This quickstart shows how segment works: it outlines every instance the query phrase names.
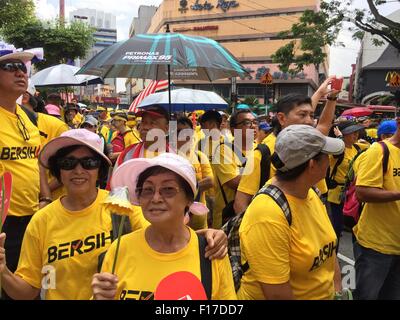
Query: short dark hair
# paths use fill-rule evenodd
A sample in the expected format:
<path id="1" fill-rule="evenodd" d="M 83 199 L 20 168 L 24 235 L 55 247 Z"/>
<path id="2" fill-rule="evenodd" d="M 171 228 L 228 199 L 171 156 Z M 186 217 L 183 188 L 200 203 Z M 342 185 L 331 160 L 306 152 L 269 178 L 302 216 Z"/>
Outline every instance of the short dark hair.
<path id="1" fill-rule="evenodd" d="M 294 180 L 300 176 L 306 169 L 311 159 L 310 158 L 309 160 L 302 164 L 294 168 L 284 172 L 279 170 L 278 168 L 276 171 L 276 176 L 278 180 L 285 181 L 290 181 Z M 271 158 L 272 163 L 276 162 L 280 160 L 276 153 L 274 153 Z M 323 153 L 320 153 L 318 154 L 312 158 L 313 159 L 318 161 Z"/>
<path id="2" fill-rule="evenodd" d="M 237 123 L 237 120 L 240 114 L 245 114 L 249 113 L 252 114 L 252 111 L 249 109 L 241 109 L 236 111 L 231 115 L 229 123 L 230 123 L 230 127 L 232 128 L 236 127 Z"/>
<path id="3" fill-rule="evenodd" d="M 292 93 L 282 97 L 282 98 L 278 100 L 275 107 L 276 113 L 281 112 L 287 115 L 287 114 L 295 108 L 303 104 L 312 104 L 312 102 L 311 98 L 305 95 L 297 93 Z"/>
<path id="4" fill-rule="evenodd" d="M 213 110 L 208 110 L 202 115 L 200 119 L 200 123 L 202 124 L 208 121 L 216 122 L 219 128 L 221 126 L 222 122 L 222 118 L 221 114 L 217 111 Z"/>
<path id="5" fill-rule="evenodd" d="M 58 159 L 64 158 L 69 154 L 81 147 L 85 147 L 86 146 L 80 145 L 73 145 L 71 146 L 65 147 L 58 150 L 54 155 L 49 158 L 48 163 L 49 170 L 51 175 L 56 178 L 61 183 L 61 176 L 60 169 L 57 163 Z M 95 157 L 101 160 L 101 165 L 99 169 L 98 181 L 106 180 L 108 176 L 109 166 L 108 162 L 104 160 L 101 156 L 97 154 L 90 148 L 86 147 L 88 150 L 90 150 Z"/>
<path id="6" fill-rule="evenodd" d="M 186 116 L 182 116 L 177 119 L 177 124 L 186 125 L 193 129 L 193 124 L 191 120 L 187 117 Z"/>
<path id="7" fill-rule="evenodd" d="M 312 105 L 312 101 L 311 98 L 305 95 L 297 93 L 292 93 L 287 95 L 286 95 L 279 99 L 274 108 L 276 112 L 277 113 L 281 112 L 287 115 L 294 109 L 299 106 L 304 104 L 308 104 Z M 274 133 L 277 135 L 282 129 L 282 128 L 277 118 L 275 117 L 275 121 L 273 121 L 274 129 Z"/>
<path id="8" fill-rule="evenodd" d="M 145 181 L 151 176 L 152 176 L 165 173 L 172 173 L 177 177 L 178 183 L 181 186 L 185 193 L 187 198 L 192 201 L 194 200 L 194 194 L 188 182 L 181 177 L 181 176 L 177 174 L 173 171 L 161 166 L 154 166 L 145 170 L 140 174 L 138 178 L 137 187 L 138 189 L 142 188 Z"/>

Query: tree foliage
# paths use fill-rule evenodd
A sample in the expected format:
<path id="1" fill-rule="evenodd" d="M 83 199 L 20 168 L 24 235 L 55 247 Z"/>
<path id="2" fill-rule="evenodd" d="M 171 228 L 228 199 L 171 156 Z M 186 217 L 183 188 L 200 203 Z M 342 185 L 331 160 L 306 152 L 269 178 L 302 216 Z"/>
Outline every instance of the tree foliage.
<path id="1" fill-rule="evenodd" d="M 16 12 L 16 6 L 9 4 L 6 11 L 4 8 L 0 11 L 0 20 L 3 21 L 0 31 L 2 36 L 7 42 L 16 46 L 16 47 L 25 49 L 39 47 L 43 47 L 46 60 L 35 65 L 40 70 L 47 67 L 74 60 L 79 57 L 83 58 L 94 43 L 94 39 L 93 35 L 94 29 L 81 22 L 74 22 L 68 25 L 64 25 L 55 20 L 44 22 L 33 16 L 29 15 L 29 19 L 21 19 L 12 23 L 3 20 L 11 19 Z M 17 2 L 29 4 L 29 9 L 31 1 L 17 0 L 6 1 L 0 0 L 4 2 L 11 3 Z"/>
<path id="2" fill-rule="evenodd" d="M 342 1 L 340 0 L 326 0 L 321 2 L 320 11 L 316 12 L 309 10 L 305 11 L 301 17 L 298 23 L 293 24 L 290 30 L 280 33 L 281 38 L 293 39 L 286 45 L 278 49 L 276 53 L 272 56 L 274 62 L 279 63 L 280 69 L 284 72 L 296 73 L 303 70 L 304 66 L 313 64 L 317 66 L 323 62 L 327 56 L 324 50 L 325 46 L 335 44 L 340 30 L 344 28 L 344 22 L 350 22 L 354 25 L 350 29 L 353 33 L 353 39 L 362 39 L 366 31 L 376 36 L 373 40 L 374 45 L 378 46 L 388 42 L 400 51 L 400 24 L 383 16 L 379 12 L 379 6 L 388 2 L 384 0 L 366 0 L 370 10 L 364 10 L 360 9 L 350 10 L 353 0 Z"/>
<path id="3" fill-rule="evenodd" d="M 27 21 L 31 21 L 35 19 L 35 8 L 34 4 L 32 0 L 0 0 L 0 32 L 5 29 L 15 27 L 22 24 Z"/>

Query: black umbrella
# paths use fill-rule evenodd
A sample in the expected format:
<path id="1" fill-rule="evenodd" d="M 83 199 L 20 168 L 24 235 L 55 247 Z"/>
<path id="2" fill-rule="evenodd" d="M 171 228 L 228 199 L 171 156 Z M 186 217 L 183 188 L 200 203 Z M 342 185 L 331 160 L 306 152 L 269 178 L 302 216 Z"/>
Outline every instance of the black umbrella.
<path id="1" fill-rule="evenodd" d="M 169 88 L 171 79 L 192 79 L 213 81 L 213 80 L 240 76 L 244 76 L 248 73 L 243 66 L 223 47 L 217 42 L 208 38 L 196 36 L 191 36 L 175 33 L 165 33 L 163 34 L 145 34 L 137 35 L 127 40 L 117 43 L 101 52 L 90 60 L 77 74 L 86 74 L 99 76 L 103 78 L 139 78 L 159 80 L 169 79 Z"/>

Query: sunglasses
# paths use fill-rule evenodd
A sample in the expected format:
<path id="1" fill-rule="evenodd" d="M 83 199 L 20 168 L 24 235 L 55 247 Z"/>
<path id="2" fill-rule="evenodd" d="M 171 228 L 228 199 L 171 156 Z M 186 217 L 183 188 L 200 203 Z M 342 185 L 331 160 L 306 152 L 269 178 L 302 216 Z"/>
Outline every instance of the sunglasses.
<path id="1" fill-rule="evenodd" d="M 27 72 L 27 68 L 25 64 L 21 62 L 10 62 L 8 63 L 0 63 L 0 69 L 4 71 L 11 72 L 21 71 L 26 74 Z"/>
<path id="2" fill-rule="evenodd" d="M 246 127 L 257 126 L 259 125 L 259 121 L 255 120 L 251 121 L 252 120 L 246 120 L 242 121 L 236 124 L 237 125 L 242 125 Z"/>
<path id="3" fill-rule="evenodd" d="M 156 191 L 156 189 L 152 187 L 141 187 L 143 188 L 138 188 L 136 189 L 136 193 L 137 197 L 142 199 L 149 200 L 153 198 Z M 177 187 L 160 187 L 158 191 L 162 198 L 166 199 L 175 197 L 180 191 L 181 190 Z"/>
<path id="4" fill-rule="evenodd" d="M 100 168 L 101 164 L 101 160 L 97 158 L 93 157 L 77 158 L 70 157 L 72 158 L 62 158 L 57 160 L 57 164 L 60 169 L 63 170 L 67 170 L 67 171 L 75 169 L 78 164 L 80 164 L 84 170 L 92 170 Z"/>

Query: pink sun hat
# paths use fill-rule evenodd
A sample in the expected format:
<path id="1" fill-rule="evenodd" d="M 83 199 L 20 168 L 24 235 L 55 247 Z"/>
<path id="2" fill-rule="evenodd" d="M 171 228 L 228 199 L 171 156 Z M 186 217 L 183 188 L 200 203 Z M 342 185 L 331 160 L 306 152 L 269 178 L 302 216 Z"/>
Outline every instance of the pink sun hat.
<path id="1" fill-rule="evenodd" d="M 61 109 L 57 106 L 53 104 L 47 104 L 45 107 L 45 108 L 49 115 L 58 116 L 60 116 L 61 115 L 60 110 Z"/>
<path id="2" fill-rule="evenodd" d="M 55 155 L 57 151 L 63 148 L 76 145 L 85 146 L 92 150 L 97 154 L 101 156 L 107 163 L 111 165 L 111 162 L 108 158 L 103 152 L 103 144 L 102 140 L 100 136 L 88 130 L 84 129 L 74 129 L 65 132 L 45 145 L 39 155 L 39 161 L 44 167 L 48 168 L 48 161 L 51 156 Z"/>

